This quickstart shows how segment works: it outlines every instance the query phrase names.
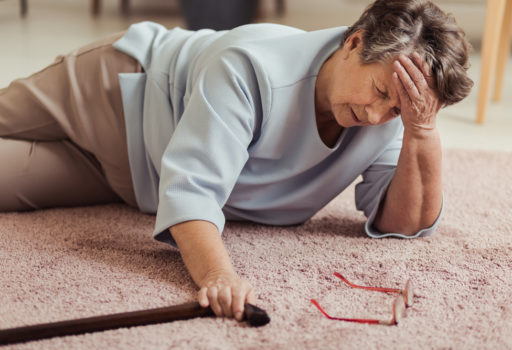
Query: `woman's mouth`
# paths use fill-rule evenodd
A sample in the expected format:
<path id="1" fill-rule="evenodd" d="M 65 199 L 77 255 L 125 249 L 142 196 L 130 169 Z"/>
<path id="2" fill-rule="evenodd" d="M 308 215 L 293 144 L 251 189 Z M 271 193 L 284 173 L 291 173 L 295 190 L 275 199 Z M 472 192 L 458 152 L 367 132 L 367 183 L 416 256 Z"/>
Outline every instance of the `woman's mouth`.
<path id="1" fill-rule="evenodd" d="M 361 122 L 357 117 L 353 110 L 352 109 L 351 107 L 350 109 L 351 113 L 354 120 L 357 124 L 361 123 Z"/>

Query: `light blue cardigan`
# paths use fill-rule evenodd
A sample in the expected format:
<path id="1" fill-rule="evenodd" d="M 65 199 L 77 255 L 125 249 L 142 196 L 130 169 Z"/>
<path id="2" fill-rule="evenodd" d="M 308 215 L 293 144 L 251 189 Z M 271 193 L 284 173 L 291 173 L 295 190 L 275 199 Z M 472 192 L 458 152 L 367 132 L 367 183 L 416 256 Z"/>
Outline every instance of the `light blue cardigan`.
<path id="1" fill-rule="evenodd" d="M 119 74 L 126 122 L 130 164 L 138 206 L 143 212 L 157 213 L 154 238 L 175 245 L 167 229 L 178 223 L 190 220 L 204 220 L 214 223 L 222 233 L 226 219 L 246 220 L 273 225 L 297 224 L 306 221 L 362 174 L 364 180 L 356 186 L 356 205 L 368 218 L 365 229 L 371 237 L 404 236 L 398 233 L 382 233 L 375 231 L 372 225 L 379 203 L 394 173 L 401 147 L 403 128 L 400 117 L 383 125 L 346 128 L 334 147 L 329 149 L 320 139 L 316 125 L 314 109 L 314 87 L 321 65 L 339 46 L 345 27 L 309 32 L 274 24 L 253 24 L 226 31 L 203 30 L 195 32 L 177 28 L 169 30 L 155 23 L 145 22 L 133 25 L 113 47 L 139 60 L 145 73 Z M 431 235 L 438 224 L 439 217 L 433 226 L 422 229 L 412 237 Z"/>

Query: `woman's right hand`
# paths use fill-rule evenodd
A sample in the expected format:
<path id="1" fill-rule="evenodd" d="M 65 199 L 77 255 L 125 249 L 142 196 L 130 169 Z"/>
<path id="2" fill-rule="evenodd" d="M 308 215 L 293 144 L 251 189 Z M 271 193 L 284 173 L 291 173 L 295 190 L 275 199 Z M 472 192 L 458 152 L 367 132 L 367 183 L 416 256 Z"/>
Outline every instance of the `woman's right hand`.
<path id="1" fill-rule="evenodd" d="M 255 298 L 253 288 L 247 281 L 243 280 L 236 274 L 227 251 L 224 246 L 217 227 L 208 221 L 194 220 L 174 225 L 170 228 L 170 232 L 177 244 L 184 262 L 194 281 L 200 289 L 198 293 L 198 301 L 202 307 L 210 307 L 218 317 L 234 317 L 240 322 L 243 317 L 244 303 L 255 303 Z"/>
<path id="2" fill-rule="evenodd" d="M 256 300 L 253 288 L 250 283 L 240 278 L 235 272 L 227 271 L 214 271 L 206 275 L 199 283 L 198 301 L 202 307 L 206 307 L 210 306 L 216 316 L 221 317 L 235 318 L 237 321 L 241 321 L 243 317 L 244 303 L 249 303 L 254 304 Z"/>

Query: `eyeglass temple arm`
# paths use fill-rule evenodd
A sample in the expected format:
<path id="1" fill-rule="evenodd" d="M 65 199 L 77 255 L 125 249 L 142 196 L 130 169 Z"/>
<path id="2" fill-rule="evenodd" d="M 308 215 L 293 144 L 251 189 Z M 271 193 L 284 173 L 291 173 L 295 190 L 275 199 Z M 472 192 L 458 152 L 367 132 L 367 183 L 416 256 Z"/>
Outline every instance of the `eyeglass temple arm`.
<path id="1" fill-rule="evenodd" d="M 361 289 L 374 291 L 387 292 L 402 293 L 403 291 L 402 289 L 384 288 L 380 287 L 376 287 L 362 286 L 354 284 L 347 280 L 347 279 L 337 272 L 335 272 L 334 275 L 350 286 L 354 288 L 359 288 Z"/>
<path id="2" fill-rule="evenodd" d="M 390 321 L 379 320 L 373 319 L 365 319 L 347 318 L 343 318 L 333 317 L 327 314 L 315 299 L 311 299 L 311 301 L 328 319 L 342 321 L 359 323 L 372 324 L 381 324 L 390 325 L 395 324 L 394 320 Z"/>

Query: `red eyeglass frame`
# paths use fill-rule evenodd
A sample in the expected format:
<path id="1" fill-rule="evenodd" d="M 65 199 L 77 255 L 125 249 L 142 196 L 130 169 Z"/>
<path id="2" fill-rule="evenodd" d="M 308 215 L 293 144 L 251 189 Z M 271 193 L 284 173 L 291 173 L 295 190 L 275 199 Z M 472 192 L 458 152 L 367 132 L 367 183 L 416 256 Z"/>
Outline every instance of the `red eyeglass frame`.
<path id="1" fill-rule="evenodd" d="M 333 274 L 351 287 L 367 290 L 390 293 L 397 293 L 401 294 L 393 301 L 392 312 L 392 320 L 365 319 L 332 317 L 326 312 L 323 309 L 315 299 L 311 299 L 311 301 L 328 319 L 351 322 L 373 324 L 396 325 L 405 314 L 405 308 L 413 305 L 413 300 L 414 294 L 410 280 L 407 280 L 404 289 L 387 288 L 379 287 L 362 286 L 354 284 L 349 281 L 337 272 Z"/>

